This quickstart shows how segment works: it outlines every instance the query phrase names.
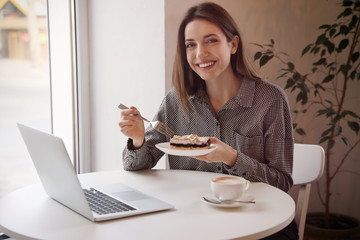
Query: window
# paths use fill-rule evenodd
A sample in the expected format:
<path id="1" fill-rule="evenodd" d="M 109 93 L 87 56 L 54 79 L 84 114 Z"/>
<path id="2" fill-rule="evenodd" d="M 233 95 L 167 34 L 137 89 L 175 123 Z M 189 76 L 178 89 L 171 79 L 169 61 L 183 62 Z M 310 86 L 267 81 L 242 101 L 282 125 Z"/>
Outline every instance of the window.
<path id="1" fill-rule="evenodd" d="M 37 175 L 24 143 L 18 130 L 16 124 L 18 122 L 23 123 L 47 132 L 51 132 L 51 113 L 48 41 L 47 10 L 46 1 L 20 0 L 0 0 L 0 112 L 1 112 L 0 123 L 0 196 L 25 185 L 38 181 Z"/>

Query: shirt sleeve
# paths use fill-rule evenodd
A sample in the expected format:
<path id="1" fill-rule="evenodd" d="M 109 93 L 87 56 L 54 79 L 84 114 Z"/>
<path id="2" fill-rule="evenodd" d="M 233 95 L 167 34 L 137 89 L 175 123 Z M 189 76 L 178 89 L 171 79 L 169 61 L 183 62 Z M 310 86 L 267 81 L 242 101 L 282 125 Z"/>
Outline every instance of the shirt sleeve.
<path id="1" fill-rule="evenodd" d="M 156 148 L 156 144 L 161 142 L 165 142 L 167 141 L 165 136 L 159 133 L 150 126 L 146 128 L 145 135 L 145 139 L 143 145 L 139 148 L 134 148 L 133 144 L 132 139 L 128 139 L 127 144 L 123 151 L 123 166 L 124 170 L 136 170 L 149 169 L 153 168 L 164 154 L 163 152 Z M 162 120 L 158 118 L 164 113 L 161 113 L 165 110 L 161 107 L 155 116 L 153 120 Z"/>
<path id="2" fill-rule="evenodd" d="M 259 149 L 259 151 L 263 151 L 264 160 L 255 159 L 245 154 L 238 149 L 238 156 L 235 165 L 231 167 L 225 165 L 225 170 L 229 174 L 241 176 L 251 181 L 264 182 L 281 189 L 286 192 L 289 190 L 293 183 L 292 176 L 293 156 L 294 142 L 292 130 L 292 126 L 290 112 L 286 99 L 282 98 L 273 103 L 271 107 L 268 110 L 264 122 L 264 136 L 262 137 L 263 143 L 258 145 L 264 149 Z"/>

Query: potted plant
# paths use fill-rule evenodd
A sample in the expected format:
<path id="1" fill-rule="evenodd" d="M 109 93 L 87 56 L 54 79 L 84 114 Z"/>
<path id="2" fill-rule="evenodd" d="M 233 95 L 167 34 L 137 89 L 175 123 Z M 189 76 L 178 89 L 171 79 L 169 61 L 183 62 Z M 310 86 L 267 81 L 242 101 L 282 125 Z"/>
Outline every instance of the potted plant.
<path id="1" fill-rule="evenodd" d="M 318 194 L 321 203 L 324 207 L 324 212 L 314 220 L 309 215 L 307 222 L 314 221 L 320 228 L 332 229 L 358 227 L 359 223 L 356 219 L 350 223 L 340 223 L 339 216 L 331 212 L 332 185 L 352 151 L 360 146 L 359 125 L 360 127 L 360 113 L 354 107 L 348 108 L 347 101 L 349 101 L 348 94 L 350 85 L 360 84 L 360 73 L 359 69 L 360 63 L 359 43 L 360 31 L 360 1 L 343 0 L 335 23 L 321 25 L 319 29 L 320 33 L 313 43 L 308 44 L 302 51 L 302 56 L 311 55 L 315 60 L 312 64 L 312 70 L 307 73 L 300 73 L 293 62 L 286 60 L 290 58 L 286 53 L 275 50 L 275 41 L 271 40 L 269 44 L 255 44 L 259 49 L 254 56 L 255 61 L 259 63 L 260 68 L 272 61 L 278 61 L 283 67 L 277 79 L 286 79 L 285 89 L 292 94 L 296 94 L 296 104 L 292 107 L 293 126 L 296 136 L 306 136 L 306 130 L 301 124 L 301 118 L 304 114 L 315 113 L 316 118 L 326 123 L 319 137 L 318 143 L 325 147 L 326 161 L 324 174 L 325 186 L 317 185 Z M 333 151 L 338 144 L 345 144 L 346 151 L 340 159 L 334 158 Z"/>

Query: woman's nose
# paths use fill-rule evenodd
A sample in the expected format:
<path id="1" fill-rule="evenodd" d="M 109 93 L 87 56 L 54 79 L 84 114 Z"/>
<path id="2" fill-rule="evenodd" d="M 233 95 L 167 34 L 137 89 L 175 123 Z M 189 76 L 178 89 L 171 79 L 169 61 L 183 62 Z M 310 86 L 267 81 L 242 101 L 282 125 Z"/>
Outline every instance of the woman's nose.
<path id="1" fill-rule="evenodd" d="M 197 52 L 197 57 L 199 58 L 206 57 L 208 55 L 208 51 L 206 47 L 202 45 L 198 45 Z"/>

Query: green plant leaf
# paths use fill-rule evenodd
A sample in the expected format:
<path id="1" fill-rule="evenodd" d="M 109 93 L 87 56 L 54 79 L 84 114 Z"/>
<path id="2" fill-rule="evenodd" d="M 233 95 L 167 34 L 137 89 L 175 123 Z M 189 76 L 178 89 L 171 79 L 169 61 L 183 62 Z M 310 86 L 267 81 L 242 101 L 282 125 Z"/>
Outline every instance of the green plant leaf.
<path id="1" fill-rule="evenodd" d="M 321 138 L 319 142 L 319 144 L 320 144 L 326 141 L 330 138 L 330 136 L 326 136 L 322 138 Z"/>
<path id="2" fill-rule="evenodd" d="M 341 136 L 342 141 L 346 144 L 345 145 L 350 147 L 351 145 L 350 141 L 348 140 L 346 136 Z"/>
<path id="3" fill-rule="evenodd" d="M 356 0 L 354 4 L 354 8 L 356 9 L 356 8 L 360 7 L 360 2 L 357 0 Z"/>
<path id="4" fill-rule="evenodd" d="M 347 8 L 340 14 L 339 14 L 337 18 L 340 19 L 341 17 L 345 17 L 351 15 L 352 13 L 352 9 L 351 8 Z"/>
<path id="5" fill-rule="evenodd" d="M 252 43 L 252 44 L 261 48 L 264 49 L 264 46 L 260 44 L 254 43 Z"/>
<path id="6" fill-rule="evenodd" d="M 317 54 L 320 49 L 320 47 L 316 46 L 314 46 L 311 50 L 310 52 L 314 54 L 315 56 Z"/>
<path id="7" fill-rule="evenodd" d="M 298 93 L 296 100 L 296 102 L 300 102 L 301 100 L 301 104 L 304 105 L 308 102 L 308 96 L 306 92 L 302 91 Z"/>
<path id="8" fill-rule="evenodd" d="M 349 0 L 344 0 L 342 6 L 347 6 L 348 7 L 353 5 L 353 1 Z"/>
<path id="9" fill-rule="evenodd" d="M 335 136 L 339 136 L 342 132 L 342 128 L 340 125 L 336 127 L 335 132 Z"/>
<path id="10" fill-rule="evenodd" d="M 317 111 L 317 116 L 320 116 L 326 114 L 326 117 L 329 117 L 337 113 L 335 111 L 334 109 L 330 107 L 331 108 L 321 109 Z"/>
<path id="11" fill-rule="evenodd" d="M 307 86 L 305 83 L 306 82 L 297 82 L 297 88 L 299 88 L 302 92 L 306 93 L 310 92 L 309 88 Z"/>
<path id="12" fill-rule="evenodd" d="M 336 62 L 331 62 L 327 65 L 327 69 L 328 68 L 332 67 L 335 63 Z M 334 68 L 336 67 L 332 68 L 330 69 L 336 69 Z"/>
<path id="13" fill-rule="evenodd" d="M 338 50 L 339 48 L 338 52 L 342 51 L 344 49 L 348 46 L 349 42 L 349 40 L 348 39 L 344 39 L 339 43 Z"/>
<path id="14" fill-rule="evenodd" d="M 274 55 L 263 55 L 260 59 L 260 68 L 265 65 L 268 61 L 272 59 Z"/>
<path id="15" fill-rule="evenodd" d="M 360 118 L 357 114 L 352 111 L 348 110 L 347 110 L 343 112 L 347 112 L 345 113 L 355 118 L 360 119 Z"/>
<path id="16" fill-rule="evenodd" d="M 310 50 L 313 45 L 314 44 L 310 44 L 306 46 L 302 51 L 302 56 L 305 54 Z"/>
<path id="17" fill-rule="evenodd" d="M 335 43 L 334 45 L 331 41 L 327 40 L 325 41 L 324 41 L 323 45 L 327 47 L 327 50 L 329 53 L 331 55 L 335 49 Z"/>
<path id="18" fill-rule="evenodd" d="M 349 29 L 351 29 L 355 27 L 357 23 L 358 19 L 358 16 L 357 15 L 353 15 L 351 22 L 349 24 Z"/>
<path id="19" fill-rule="evenodd" d="M 321 59 L 314 63 L 313 64 L 314 66 L 325 65 L 326 65 L 326 58 L 321 58 Z"/>
<path id="20" fill-rule="evenodd" d="M 332 81 L 334 79 L 335 75 L 333 74 L 329 74 L 331 75 L 327 75 L 323 80 L 322 83 L 326 83 Z"/>
<path id="21" fill-rule="evenodd" d="M 317 84 L 314 85 L 316 89 L 320 89 L 324 91 L 325 91 L 325 89 L 322 85 L 317 83 Z"/>
<path id="22" fill-rule="evenodd" d="M 287 80 L 287 85 L 286 83 L 285 89 L 291 88 L 296 82 L 294 79 L 290 78 Z"/>
<path id="23" fill-rule="evenodd" d="M 335 143 L 336 142 L 332 139 L 331 138 L 328 142 L 328 149 L 332 149 L 334 147 Z"/>
<path id="24" fill-rule="evenodd" d="M 255 60 L 259 59 L 262 55 L 262 52 L 258 51 L 259 52 L 256 52 L 254 56 L 254 60 Z"/>
<path id="25" fill-rule="evenodd" d="M 302 80 L 301 77 L 301 75 L 297 72 L 296 71 L 293 75 L 293 79 L 296 81 Z"/>
<path id="26" fill-rule="evenodd" d="M 316 45 L 320 45 L 321 44 L 326 40 L 327 40 L 326 33 L 319 35 L 316 41 Z"/>
<path id="27" fill-rule="evenodd" d="M 342 114 L 338 114 L 340 115 L 336 115 L 333 121 L 335 123 L 342 119 L 343 118 Z"/>
<path id="28" fill-rule="evenodd" d="M 353 81 L 354 80 L 356 76 L 357 72 L 355 70 L 351 72 L 350 77 Z"/>
<path id="29" fill-rule="evenodd" d="M 329 117 L 337 113 L 335 111 L 333 108 L 328 108 L 327 111 L 328 109 L 326 116 Z"/>
<path id="30" fill-rule="evenodd" d="M 329 134 L 334 128 L 334 126 L 324 131 L 321 135 L 321 137 L 323 137 Z"/>
<path id="31" fill-rule="evenodd" d="M 326 102 L 332 106 L 333 106 L 333 104 L 331 100 L 327 99 L 324 101 Z"/>
<path id="32" fill-rule="evenodd" d="M 340 32 L 338 32 L 346 36 L 350 31 L 349 27 L 345 25 L 341 25 L 340 28 Z"/>
<path id="33" fill-rule="evenodd" d="M 358 123 L 353 121 L 348 121 L 348 126 L 358 135 L 360 127 Z"/>
<path id="34" fill-rule="evenodd" d="M 329 36 L 332 37 L 333 37 L 336 32 L 336 29 L 332 28 L 329 33 Z"/>
<path id="35" fill-rule="evenodd" d="M 293 71 L 295 67 L 293 63 L 292 62 L 288 62 L 288 66 L 290 71 Z"/>
<path id="36" fill-rule="evenodd" d="M 327 24 L 323 24 L 325 25 L 322 25 L 318 28 L 321 29 L 325 29 L 329 30 L 331 27 L 331 25 Z"/>
<path id="37" fill-rule="evenodd" d="M 276 78 L 279 79 L 285 77 L 288 73 L 289 72 L 285 72 L 283 73 L 279 76 Z"/>
<path id="38" fill-rule="evenodd" d="M 355 52 L 354 54 L 353 52 L 352 59 L 353 64 L 354 63 L 359 59 L 360 53 L 359 52 Z"/>
<path id="39" fill-rule="evenodd" d="M 306 134 L 304 130 L 305 129 L 299 128 L 298 128 L 294 131 L 297 131 L 295 132 L 302 136 L 306 136 Z"/>
<path id="40" fill-rule="evenodd" d="M 345 77 L 346 75 L 347 77 L 348 72 L 351 68 L 353 66 L 349 65 L 341 65 L 339 69 L 339 71 L 341 71 Z"/>
<path id="41" fill-rule="evenodd" d="M 321 57 L 325 56 L 325 55 L 327 52 L 324 48 L 321 52 Z"/>

